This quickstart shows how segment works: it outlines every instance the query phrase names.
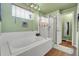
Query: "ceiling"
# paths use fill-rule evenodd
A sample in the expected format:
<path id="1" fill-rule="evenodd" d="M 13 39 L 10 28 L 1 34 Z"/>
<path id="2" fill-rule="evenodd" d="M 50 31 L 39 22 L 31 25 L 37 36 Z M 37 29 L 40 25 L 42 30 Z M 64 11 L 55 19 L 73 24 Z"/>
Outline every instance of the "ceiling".
<path id="1" fill-rule="evenodd" d="M 53 11 L 58 10 L 58 9 L 63 10 L 73 7 L 77 5 L 76 3 L 42 3 L 44 4 L 39 4 L 41 11 L 41 12 L 45 13 L 49 13 Z"/>
<path id="2" fill-rule="evenodd" d="M 38 3 L 38 4 L 40 8 L 40 12 L 44 13 L 45 14 L 52 12 L 59 9 L 59 10 L 63 10 L 73 7 L 77 5 L 76 3 Z M 29 4 L 30 5 L 32 3 L 25 4 L 27 3 L 20 3 L 19 5 L 23 7 L 27 7 L 25 6 Z"/>

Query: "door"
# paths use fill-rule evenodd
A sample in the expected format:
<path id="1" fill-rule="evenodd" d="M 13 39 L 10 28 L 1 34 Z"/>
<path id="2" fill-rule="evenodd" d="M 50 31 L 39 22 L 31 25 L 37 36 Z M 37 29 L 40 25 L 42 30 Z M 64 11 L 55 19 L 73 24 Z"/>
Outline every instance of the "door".
<path id="1" fill-rule="evenodd" d="M 56 22 L 57 26 L 56 30 L 58 31 L 56 31 L 57 33 L 57 44 L 60 44 L 62 41 L 62 25 L 61 16 L 58 12 L 56 21 L 57 23 Z"/>
<path id="2" fill-rule="evenodd" d="M 54 44 L 60 44 L 62 41 L 62 28 L 61 19 L 59 14 L 55 15 L 57 16 L 53 16 L 49 17 L 49 28 L 48 29 L 50 30 L 48 30 L 50 38 L 52 38 Z"/>
<path id="3" fill-rule="evenodd" d="M 51 15 L 49 18 L 49 22 L 48 20 L 49 24 L 48 29 L 48 35 L 49 33 L 48 38 L 49 36 L 52 40 L 54 44 L 54 32 L 53 28 L 54 24 L 54 19 Z"/>
<path id="4" fill-rule="evenodd" d="M 50 16 L 49 19 L 49 24 L 48 29 L 49 37 L 53 40 L 51 41 L 55 44 L 57 44 L 57 34 L 56 30 L 57 26 L 56 21 L 57 23 L 56 18 L 57 20 L 56 16 Z"/>

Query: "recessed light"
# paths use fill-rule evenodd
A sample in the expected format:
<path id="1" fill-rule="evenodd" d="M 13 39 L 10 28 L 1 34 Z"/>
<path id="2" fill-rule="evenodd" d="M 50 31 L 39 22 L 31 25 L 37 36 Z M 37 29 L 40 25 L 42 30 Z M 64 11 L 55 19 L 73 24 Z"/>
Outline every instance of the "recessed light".
<path id="1" fill-rule="evenodd" d="M 33 3 L 30 7 L 34 7 Z"/>
<path id="2" fill-rule="evenodd" d="M 37 6 L 33 7 L 36 9 L 39 7 Z"/>
<path id="3" fill-rule="evenodd" d="M 37 9 L 40 10 L 40 8 Z"/>

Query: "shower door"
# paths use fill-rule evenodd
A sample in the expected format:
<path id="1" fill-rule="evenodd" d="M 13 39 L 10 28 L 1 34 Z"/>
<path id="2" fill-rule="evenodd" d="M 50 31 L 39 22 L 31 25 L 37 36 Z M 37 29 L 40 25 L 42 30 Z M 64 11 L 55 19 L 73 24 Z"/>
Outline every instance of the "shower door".
<path id="1" fill-rule="evenodd" d="M 55 42 L 54 37 L 54 28 L 53 30 L 54 26 L 54 19 L 51 15 L 49 18 L 49 22 L 48 31 L 48 37 L 50 37 L 52 39 L 53 43 Z"/>
<path id="2" fill-rule="evenodd" d="M 57 44 L 57 32 L 56 31 L 57 25 L 56 22 L 57 22 L 56 18 L 57 20 L 56 16 L 50 16 L 49 19 L 49 29 L 48 27 L 49 31 L 48 29 L 49 35 L 49 37 L 53 40 L 51 41 L 55 44 Z"/>

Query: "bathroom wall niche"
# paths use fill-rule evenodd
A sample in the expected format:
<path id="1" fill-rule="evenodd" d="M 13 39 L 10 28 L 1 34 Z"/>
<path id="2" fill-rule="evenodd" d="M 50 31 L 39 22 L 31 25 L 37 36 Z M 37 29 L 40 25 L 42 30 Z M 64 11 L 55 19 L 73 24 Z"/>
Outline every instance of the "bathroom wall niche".
<path id="1" fill-rule="evenodd" d="M 79 13 L 78 15 L 78 22 L 79 20 Z"/>
<path id="2" fill-rule="evenodd" d="M 77 31 L 79 31 L 79 15 L 78 13 L 77 22 Z"/>
<path id="3" fill-rule="evenodd" d="M 22 27 L 28 27 L 28 23 L 23 21 L 22 23 Z"/>

